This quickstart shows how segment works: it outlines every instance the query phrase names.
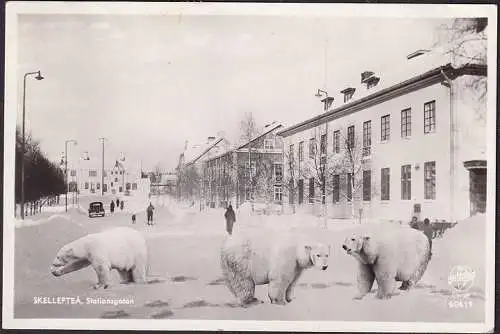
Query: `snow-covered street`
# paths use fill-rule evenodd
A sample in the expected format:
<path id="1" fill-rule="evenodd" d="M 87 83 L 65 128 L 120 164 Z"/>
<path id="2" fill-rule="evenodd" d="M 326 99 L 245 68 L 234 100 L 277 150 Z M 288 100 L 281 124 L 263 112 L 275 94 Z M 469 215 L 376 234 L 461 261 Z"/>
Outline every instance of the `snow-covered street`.
<path id="1" fill-rule="evenodd" d="M 342 251 L 341 244 L 347 234 L 360 227 L 349 222 L 331 221 L 325 229 L 312 217 L 301 215 L 257 216 L 238 210 L 235 229 L 248 233 L 264 229 L 279 236 L 280 231 L 291 230 L 330 245 L 332 250 L 330 266 L 327 271 L 307 270 L 301 277 L 294 292 L 295 299 L 286 306 L 271 305 L 268 301 L 265 286 L 258 286 L 255 295 L 265 303 L 247 308 L 236 307 L 234 298 L 222 283 L 219 262 L 219 248 L 225 237 L 224 209 L 215 209 L 201 213 L 194 208 L 180 208 L 173 200 L 151 198 L 155 206 L 155 226 L 146 226 L 146 213 L 137 211 L 137 224 L 131 225 L 131 211 L 117 212 L 107 217 L 89 219 L 82 209 L 71 208 L 68 213 L 60 212 L 44 213 L 44 218 L 36 223 L 17 228 L 15 232 L 15 318 L 143 318 L 261 320 L 310 320 L 369 321 L 484 322 L 484 302 L 485 250 L 479 245 L 485 245 L 485 216 L 476 216 L 447 231 L 442 239 L 435 240 L 432 259 L 424 276 L 415 289 L 401 294 L 398 289 L 390 300 L 379 300 L 375 298 L 376 285 L 371 293 L 362 300 L 352 300 L 356 293 L 355 280 L 356 262 Z M 49 267 L 58 249 L 64 244 L 86 234 L 117 226 L 131 226 L 146 235 L 150 255 L 150 275 L 159 278 L 147 285 L 120 285 L 117 273 L 113 273 L 113 285 L 107 290 L 93 290 L 92 286 L 96 281 L 96 274 L 90 267 L 58 278 L 50 274 Z M 451 291 L 447 281 L 450 269 L 456 264 L 467 265 L 476 270 L 476 278 L 469 297 L 472 302 L 471 308 L 449 308 L 448 301 Z M 75 305 L 51 304 L 34 304 L 35 297 L 78 297 L 84 302 Z M 134 302 L 128 305 L 105 305 L 85 304 L 86 298 L 128 298 Z"/>

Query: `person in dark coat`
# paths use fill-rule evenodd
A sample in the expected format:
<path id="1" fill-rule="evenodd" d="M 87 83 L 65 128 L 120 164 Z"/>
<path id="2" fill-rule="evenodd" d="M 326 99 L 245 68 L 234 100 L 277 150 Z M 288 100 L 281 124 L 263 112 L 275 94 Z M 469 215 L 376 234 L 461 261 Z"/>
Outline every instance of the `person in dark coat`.
<path id="1" fill-rule="evenodd" d="M 432 247 L 433 229 L 428 218 L 426 218 L 425 217 L 424 222 L 422 229 L 423 233 L 426 235 L 429 240 L 429 242 L 432 250 Z"/>
<path id="2" fill-rule="evenodd" d="M 233 226 L 235 221 L 236 221 L 235 214 L 231 204 L 227 207 L 227 209 L 224 216 L 225 216 L 226 222 L 226 230 L 229 235 L 232 235 Z"/>
<path id="3" fill-rule="evenodd" d="M 154 207 L 150 201 L 149 207 L 148 205 L 146 212 L 147 212 L 147 224 L 149 225 L 153 225 L 153 215 Z"/>
<path id="4" fill-rule="evenodd" d="M 132 223 L 135 224 L 136 222 L 136 215 L 134 214 L 132 214 Z"/>
<path id="5" fill-rule="evenodd" d="M 110 212 L 113 213 L 114 211 L 115 206 L 114 201 L 111 201 L 110 208 Z"/>
<path id="6" fill-rule="evenodd" d="M 116 207 L 118 208 L 120 204 L 120 202 L 118 198 L 116 200 Z"/>

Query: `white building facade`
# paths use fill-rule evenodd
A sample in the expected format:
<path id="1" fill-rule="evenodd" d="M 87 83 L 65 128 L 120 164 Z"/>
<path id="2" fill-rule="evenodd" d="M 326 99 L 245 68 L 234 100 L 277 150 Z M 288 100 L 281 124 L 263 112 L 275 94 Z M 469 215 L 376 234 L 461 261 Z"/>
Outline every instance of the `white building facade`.
<path id="1" fill-rule="evenodd" d="M 107 164 L 103 170 L 101 165 L 95 163 L 90 161 L 82 160 L 76 165 L 68 167 L 68 187 L 70 193 L 78 191 L 80 195 L 89 195 L 122 196 L 133 196 L 135 195 L 148 196 L 150 191 L 150 181 L 147 175 L 143 175 L 140 170 L 127 169 L 123 161 L 116 160 L 111 164 Z"/>
<path id="2" fill-rule="evenodd" d="M 362 84 L 356 88 L 349 87 L 341 92 L 338 99 L 327 98 L 325 103 L 341 100 L 325 113 L 279 132 L 284 139 L 284 159 L 285 173 L 295 176 L 293 181 L 296 185 L 284 193 L 286 209 L 294 206 L 312 213 L 318 211 L 319 205 L 331 218 L 352 218 L 409 221 L 413 215 L 423 219 L 452 222 L 466 218 L 478 212 L 484 212 L 486 207 L 486 124 L 477 115 L 485 111 L 485 102 L 479 102 L 475 92 L 467 87 L 467 83 L 486 76 L 486 66 L 467 65 L 456 68 L 446 61 L 439 65 L 431 62 L 424 66 L 413 66 L 422 70 L 384 81 L 384 75 L 367 71 L 362 74 Z M 321 162 L 325 162 L 323 174 L 305 173 L 300 171 L 314 156 L 313 143 L 321 152 Z M 353 157 L 352 168 L 331 167 L 344 165 L 348 156 Z M 324 186 L 317 182 L 318 175 L 324 178 Z M 425 54 L 419 61 L 425 65 L 427 60 Z M 296 168 L 298 172 L 291 173 L 291 168 Z"/>

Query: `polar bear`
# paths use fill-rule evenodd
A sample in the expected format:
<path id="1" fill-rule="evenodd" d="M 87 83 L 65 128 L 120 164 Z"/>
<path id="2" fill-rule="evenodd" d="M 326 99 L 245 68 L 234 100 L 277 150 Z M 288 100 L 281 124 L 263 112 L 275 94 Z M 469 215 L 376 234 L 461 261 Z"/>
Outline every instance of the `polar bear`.
<path id="1" fill-rule="evenodd" d="M 86 235 L 63 246 L 58 252 L 52 264 L 51 269 L 52 274 L 57 277 L 86 267 L 91 265 L 97 274 L 98 282 L 94 287 L 95 289 L 102 288 L 107 288 L 111 269 L 116 269 L 119 273 L 122 283 L 146 283 L 147 257 L 147 247 L 145 239 L 139 231 L 126 227 L 120 227 L 111 229 L 98 233 Z"/>
<path id="2" fill-rule="evenodd" d="M 346 253 L 354 257 L 358 263 L 357 286 L 359 292 L 353 299 L 361 299 L 371 290 L 374 280 L 377 280 L 378 290 L 376 297 L 380 299 L 386 299 L 390 298 L 394 281 L 402 281 L 401 290 L 408 290 L 419 281 L 426 269 L 431 255 L 429 240 L 424 234 L 417 230 L 399 227 L 385 227 L 369 232 L 354 234 L 346 238 L 342 246 Z"/>
<path id="3" fill-rule="evenodd" d="M 229 235 L 221 248 L 220 258 L 222 271 L 228 288 L 243 306 L 259 301 L 254 296 L 256 285 L 268 284 L 268 296 L 271 303 L 282 305 L 292 301 L 292 291 L 303 270 L 314 266 L 323 270 L 327 270 L 329 250 L 325 245 L 318 243 L 304 243 L 290 236 L 286 237 L 280 236 L 273 240 L 268 236 Z"/>

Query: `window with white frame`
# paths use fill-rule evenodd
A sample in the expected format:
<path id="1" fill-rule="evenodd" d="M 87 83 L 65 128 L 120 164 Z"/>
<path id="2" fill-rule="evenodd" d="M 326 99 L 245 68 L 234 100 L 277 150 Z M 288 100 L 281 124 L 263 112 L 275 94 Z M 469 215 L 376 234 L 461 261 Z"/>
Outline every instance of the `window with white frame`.
<path id="1" fill-rule="evenodd" d="M 381 200 L 390 200 L 390 168 L 382 168 L 381 171 Z"/>
<path id="2" fill-rule="evenodd" d="M 89 170 L 89 177 L 96 177 L 97 175 L 97 171 L 95 170 Z"/>
<path id="3" fill-rule="evenodd" d="M 401 168 L 401 199 L 404 200 L 411 200 L 411 165 L 403 165 Z"/>
<path id="4" fill-rule="evenodd" d="M 401 137 L 403 138 L 411 136 L 411 108 L 407 108 L 409 109 L 402 110 L 401 113 Z"/>
<path id="5" fill-rule="evenodd" d="M 282 182 L 283 178 L 283 168 L 282 164 L 274 164 L 274 172 L 275 180 L 278 182 Z"/>
<path id="6" fill-rule="evenodd" d="M 424 165 L 424 198 L 427 199 L 436 199 L 436 165 L 435 161 L 430 161 L 432 162 L 425 162 Z"/>
<path id="7" fill-rule="evenodd" d="M 381 117 L 381 141 L 386 141 L 390 140 L 390 115 L 386 115 Z"/>
<path id="8" fill-rule="evenodd" d="M 346 183 L 347 191 L 347 201 L 352 201 L 353 189 L 353 174 L 351 173 L 347 173 L 347 179 Z"/>
<path id="9" fill-rule="evenodd" d="M 371 170 L 364 170 L 363 173 L 363 201 L 370 201 L 371 199 Z"/>
<path id="10" fill-rule="evenodd" d="M 309 141 L 309 156 L 312 160 L 313 159 L 316 153 L 316 142 L 315 138 L 311 138 Z"/>
<path id="11" fill-rule="evenodd" d="M 336 154 L 340 153 L 340 130 L 335 130 L 333 134 L 333 149 Z"/>
<path id="12" fill-rule="evenodd" d="M 365 121 L 363 124 L 363 148 L 362 155 L 365 156 L 369 156 L 371 153 L 371 121 Z"/>
<path id="13" fill-rule="evenodd" d="M 71 170 L 70 175 L 73 177 L 75 177 L 77 173 L 76 170 L 72 169 L 74 170 Z"/>
<path id="14" fill-rule="evenodd" d="M 333 175 L 333 190 L 332 197 L 333 203 L 338 203 L 340 199 L 340 175 Z"/>
<path id="15" fill-rule="evenodd" d="M 320 152 L 322 156 L 327 154 L 327 136 L 328 135 L 325 134 L 321 135 L 320 144 Z"/>
<path id="16" fill-rule="evenodd" d="M 292 145 L 289 145 L 289 155 L 288 159 L 290 164 L 292 165 L 294 161 L 294 144 L 290 144 Z"/>
<path id="17" fill-rule="evenodd" d="M 299 152 L 298 150 L 299 161 L 303 161 L 304 159 L 304 141 L 301 141 L 299 144 Z"/>
<path id="18" fill-rule="evenodd" d="M 349 126 L 347 130 L 347 145 L 348 149 L 350 149 L 354 148 L 355 142 L 355 140 L 354 125 L 350 126 Z"/>
<path id="19" fill-rule="evenodd" d="M 282 201 L 282 186 L 274 186 L 274 200 L 277 201 Z"/>
<path id="20" fill-rule="evenodd" d="M 264 149 L 273 149 L 274 147 L 274 139 L 265 139 L 264 142 Z"/>
<path id="21" fill-rule="evenodd" d="M 424 133 L 430 133 L 435 132 L 436 128 L 436 114 L 435 101 L 431 101 L 424 104 Z"/>

